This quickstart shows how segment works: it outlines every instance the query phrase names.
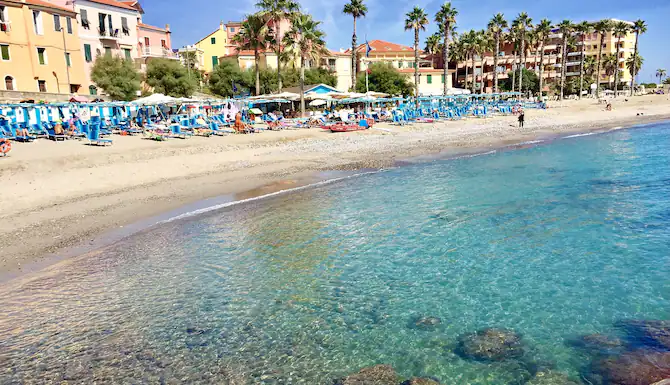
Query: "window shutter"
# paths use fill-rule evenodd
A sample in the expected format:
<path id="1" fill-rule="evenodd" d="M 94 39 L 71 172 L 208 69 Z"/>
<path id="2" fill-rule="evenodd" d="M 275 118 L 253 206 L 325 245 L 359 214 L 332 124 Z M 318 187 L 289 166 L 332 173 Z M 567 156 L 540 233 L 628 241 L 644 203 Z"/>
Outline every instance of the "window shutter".
<path id="1" fill-rule="evenodd" d="M 62 31 L 61 30 L 60 16 L 58 15 L 53 15 L 54 19 L 54 30 L 58 32 Z"/>
<path id="2" fill-rule="evenodd" d="M 86 62 L 90 62 L 92 61 L 92 57 L 91 46 L 88 44 L 84 44 L 85 58 Z"/>

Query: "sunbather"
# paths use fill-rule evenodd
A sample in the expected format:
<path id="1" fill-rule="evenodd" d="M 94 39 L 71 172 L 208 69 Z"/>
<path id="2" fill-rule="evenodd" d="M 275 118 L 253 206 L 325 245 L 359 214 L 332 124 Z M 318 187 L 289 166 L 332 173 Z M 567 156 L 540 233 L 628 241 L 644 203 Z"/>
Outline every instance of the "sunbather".
<path id="1" fill-rule="evenodd" d="M 57 135 L 64 135 L 64 131 L 61 123 L 59 122 L 57 122 L 54 127 L 54 134 Z"/>
<path id="2" fill-rule="evenodd" d="M 23 127 L 20 127 L 16 129 L 16 136 L 21 137 L 29 137 L 30 135 L 27 129 Z"/>

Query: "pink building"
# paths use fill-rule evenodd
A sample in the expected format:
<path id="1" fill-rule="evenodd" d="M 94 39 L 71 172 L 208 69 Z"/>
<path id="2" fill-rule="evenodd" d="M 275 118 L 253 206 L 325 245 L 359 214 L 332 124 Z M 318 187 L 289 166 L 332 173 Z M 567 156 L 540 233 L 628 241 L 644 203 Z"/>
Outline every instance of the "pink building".
<path id="1" fill-rule="evenodd" d="M 142 18 L 145 13 L 138 0 L 121 0 L 119 1 L 137 10 L 138 14 L 137 27 L 137 34 L 138 38 L 137 47 L 138 56 L 140 64 L 140 68 L 145 69 L 146 65 L 151 58 L 163 58 L 179 60 L 178 55 L 172 51 L 171 40 L 171 33 L 169 24 L 166 24 L 165 28 L 161 28 L 143 23 Z"/>

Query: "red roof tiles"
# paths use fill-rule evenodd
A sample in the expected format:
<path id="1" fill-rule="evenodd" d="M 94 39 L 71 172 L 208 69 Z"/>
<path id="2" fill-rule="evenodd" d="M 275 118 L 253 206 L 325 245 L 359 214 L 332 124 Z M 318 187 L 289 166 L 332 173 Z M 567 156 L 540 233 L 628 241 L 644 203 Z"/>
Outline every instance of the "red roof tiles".
<path id="1" fill-rule="evenodd" d="M 136 9 L 130 5 L 114 0 L 87 0 L 95 3 L 107 5 L 115 7 L 122 8 L 130 10 L 137 11 L 137 9 Z"/>
<path id="2" fill-rule="evenodd" d="M 371 53 L 376 51 L 379 52 L 402 52 L 413 51 L 413 48 L 408 46 L 393 43 L 381 40 L 376 39 L 368 42 L 368 43 L 372 49 Z M 358 46 L 356 50 L 359 52 L 366 52 L 366 44 L 364 43 Z M 351 49 L 349 49 L 345 52 L 351 52 Z"/>
<path id="3" fill-rule="evenodd" d="M 70 13 L 74 13 L 76 12 L 72 9 L 59 6 L 53 4 L 43 0 L 26 0 L 26 4 L 30 5 L 34 5 L 61 11 L 66 11 Z"/>
<path id="4" fill-rule="evenodd" d="M 168 32 L 166 29 L 150 25 L 142 23 L 138 23 L 138 27 L 142 28 L 155 30 L 161 32 Z"/>

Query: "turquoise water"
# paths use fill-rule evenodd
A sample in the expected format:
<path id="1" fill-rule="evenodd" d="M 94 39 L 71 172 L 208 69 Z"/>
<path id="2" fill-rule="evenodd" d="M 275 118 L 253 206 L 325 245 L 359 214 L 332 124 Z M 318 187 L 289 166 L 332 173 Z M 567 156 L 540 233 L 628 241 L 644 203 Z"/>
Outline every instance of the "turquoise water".
<path id="1" fill-rule="evenodd" d="M 430 376 L 448 384 L 513 384 L 525 382 L 527 366 L 512 362 L 474 362 L 454 353 L 459 336 L 491 326 L 519 331 L 528 350 L 528 359 L 580 379 L 590 357 L 569 343 L 576 337 L 591 333 L 617 334 L 612 323 L 625 318 L 670 319 L 670 124 L 658 125 L 559 140 L 532 147 L 408 166 L 228 208 L 191 218 L 167 223 L 31 279 L 7 283 L 0 290 L 0 383 L 93 383 L 206 383 L 327 384 L 362 367 L 380 363 L 393 365 L 402 376 Z M 440 317 L 441 324 L 428 330 L 412 327 L 419 316 Z"/>

